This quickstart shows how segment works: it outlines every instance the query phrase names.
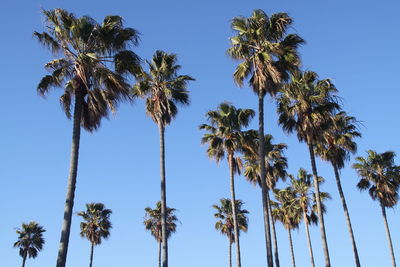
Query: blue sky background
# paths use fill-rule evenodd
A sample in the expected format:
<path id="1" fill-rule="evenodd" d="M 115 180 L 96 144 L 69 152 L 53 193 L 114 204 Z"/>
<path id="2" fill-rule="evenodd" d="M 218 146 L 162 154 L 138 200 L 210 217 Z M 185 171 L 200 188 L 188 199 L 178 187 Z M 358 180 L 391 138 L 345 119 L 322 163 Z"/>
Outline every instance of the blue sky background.
<path id="1" fill-rule="evenodd" d="M 176 267 L 227 266 L 228 240 L 215 231 L 212 205 L 223 197 L 229 197 L 229 172 L 225 162 L 218 166 L 206 157 L 205 146 L 200 145 L 201 132 L 196 128 L 205 121 L 204 113 L 226 100 L 240 107 L 257 109 L 257 99 L 248 88 L 238 89 L 232 81 L 232 74 L 236 65 L 226 54 L 231 35 L 230 20 L 237 15 L 249 16 L 254 8 L 264 9 L 268 14 L 283 11 L 289 13 L 295 21 L 293 29 L 308 42 L 301 50 L 304 69 L 314 70 L 323 78 L 332 77 L 344 100 L 345 109 L 364 122 L 363 137 L 359 142 L 359 154 L 364 156 L 366 149 L 398 151 L 399 78 L 400 6 L 399 1 L 316 1 L 235 1 L 154 1 L 55 1 L 4 1 L 0 3 L 2 12 L 1 43 L 2 59 L 0 64 L 1 90 L 0 107 L 2 118 L 0 145 L 0 201 L 3 213 L 0 223 L 0 266 L 20 266 L 21 259 L 12 245 L 16 240 L 15 228 L 34 219 L 47 228 L 45 248 L 36 260 L 28 260 L 27 266 L 37 267 L 54 266 L 58 248 L 69 164 L 72 123 L 63 114 L 58 101 L 62 90 L 55 90 L 46 100 L 36 94 L 37 83 L 46 72 L 43 66 L 52 56 L 32 38 L 32 32 L 44 30 L 41 9 L 64 8 L 78 15 L 89 15 L 100 21 L 109 13 L 124 16 L 126 26 L 133 27 L 142 32 L 141 45 L 135 50 L 142 58 L 150 58 L 157 48 L 178 54 L 183 74 L 190 74 L 198 80 L 190 85 L 192 104 L 187 108 L 182 108 L 176 120 L 166 131 L 167 194 L 168 205 L 179 210 L 177 214 L 182 223 L 170 241 L 170 265 Z M 123 266 L 155 266 L 157 262 L 157 243 L 142 225 L 145 206 L 153 206 L 159 198 L 159 143 L 157 127 L 144 113 L 143 103 L 139 100 L 132 104 L 122 104 L 116 116 L 104 121 L 99 131 L 92 134 L 82 132 L 77 186 L 74 213 L 83 210 L 87 202 L 102 202 L 113 211 L 111 238 L 95 249 L 94 267 Z M 378 204 L 372 201 L 367 193 L 359 193 L 355 186 L 359 177 L 347 166 L 342 172 L 342 180 L 350 211 L 362 265 L 366 267 L 389 266 L 390 260 L 383 222 Z M 319 173 L 328 180 L 321 189 L 329 192 L 333 199 L 327 203 L 328 213 L 325 217 L 332 266 L 353 266 L 353 256 L 331 165 L 317 161 Z M 265 256 L 260 191 L 244 181 L 243 177 L 237 177 L 237 197 L 243 200 L 250 213 L 249 231 L 241 237 L 243 266 L 265 266 Z M 288 143 L 289 172 L 294 173 L 301 167 L 311 170 L 306 145 L 298 143 L 296 137 L 285 135 L 277 124 L 274 101 L 267 99 L 266 104 L 266 133 L 273 134 L 275 141 Z M 79 237 L 79 218 L 74 214 L 67 266 L 85 266 L 89 259 L 89 242 Z M 305 235 L 302 225 L 293 235 L 297 266 L 310 266 Z M 387 211 L 396 256 L 400 251 L 399 214 L 397 208 Z M 287 235 L 281 224 L 277 226 L 281 266 L 291 266 Z M 324 265 L 318 227 L 311 227 L 311 233 L 317 267 Z M 256 127 L 256 118 L 251 126 Z"/>

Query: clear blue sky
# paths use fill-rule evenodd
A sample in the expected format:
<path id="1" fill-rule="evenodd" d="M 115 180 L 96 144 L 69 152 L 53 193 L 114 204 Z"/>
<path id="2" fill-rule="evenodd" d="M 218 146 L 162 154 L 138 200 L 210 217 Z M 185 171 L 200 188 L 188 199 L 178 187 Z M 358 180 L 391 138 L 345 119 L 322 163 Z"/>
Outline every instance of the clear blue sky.
<path id="1" fill-rule="evenodd" d="M 64 8 L 78 15 L 89 15 L 98 20 L 109 14 L 117 14 L 124 17 L 126 25 L 138 29 L 142 34 L 142 41 L 136 51 L 142 58 L 149 58 L 157 48 L 178 54 L 183 74 L 190 74 L 198 80 L 190 85 L 192 103 L 190 107 L 182 109 L 175 122 L 166 131 L 168 205 L 179 210 L 177 214 L 182 223 L 170 241 L 170 265 L 174 267 L 227 266 L 228 240 L 215 231 L 212 205 L 223 197 L 229 197 L 228 167 L 224 162 L 218 166 L 206 157 L 205 147 L 200 145 L 201 133 L 196 128 L 205 121 L 204 113 L 222 101 L 230 101 L 238 107 L 257 108 L 256 98 L 248 88 L 240 89 L 233 84 L 232 74 L 236 64 L 225 55 L 232 33 L 229 20 L 238 15 L 249 16 L 254 8 L 261 8 L 269 14 L 282 11 L 288 12 L 295 19 L 294 30 L 308 42 L 301 50 L 304 68 L 318 72 L 322 78 L 332 77 L 345 101 L 345 109 L 364 122 L 363 139 L 359 141 L 359 154 L 364 156 L 367 149 L 374 149 L 380 152 L 398 149 L 400 87 L 398 82 L 400 54 L 399 16 L 400 4 L 396 1 L 321 1 L 317 0 L 301 1 L 208 1 L 153 1 L 94 1 L 6 0 L 1 2 L 2 20 L 0 49 L 2 53 L 0 68 L 2 96 L 0 102 L 2 127 L 0 142 L 0 201 L 3 213 L 0 223 L 0 265 L 9 267 L 21 265 L 21 259 L 12 245 L 16 240 L 15 227 L 35 219 L 47 229 L 45 247 L 36 260 L 28 260 L 27 266 L 38 267 L 54 266 L 58 247 L 66 189 L 71 137 L 71 123 L 62 112 L 58 101 L 61 91 L 56 89 L 46 100 L 36 94 L 37 83 L 46 73 L 43 66 L 52 56 L 32 38 L 32 32 L 44 30 L 41 9 Z M 157 244 L 142 224 L 145 207 L 154 205 L 159 198 L 159 153 L 158 132 L 154 123 L 146 116 L 141 101 L 132 104 L 122 104 L 116 116 L 104 121 L 98 133 L 82 133 L 77 186 L 74 213 L 83 210 L 85 203 L 96 201 L 102 202 L 113 211 L 112 220 L 114 227 L 111 238 L 95 249 L 94 267 L 123 266 L 155 266 L 157 262 Z M 351 214 L 362 265 L 366 267 L 389 266 L 390 260 L 383 222 L 378 204 L 372 201 L 367 193 L 359 193 L 355 186 L 359 177 L 348 167 L 343 171 L 342 180 Z M 328 181 L 321 187 L 334 197 L 327 205 L 326 226 L 329 246 L 333 266 L 353 266 L 353 257 L 342 210 L 330 166 L 318 161 L 319 172 Z M 259 190 L 246 183 L 242 177 L 237 177 L 237 197 L 243 200 L 250 213 L 249 231 L 241 238 L 243 266 L 254 267 L 265 266 L 265 251 Z M 266 132 L 274 135 L 276 142 L 288 143 L 289 172 L 295 173 L 301 167 L 310 169 L 306 146 L 298 143 L 296 137 L 283 134 L 277 123 L 274 102 L 266 100 Z M 79 218 L 74 214 L 68 258 L 68 266 L 86 266 L 89 259 L 89 242 L 79 237 Z M 299 231 L 293 234 L 297 266 L 310 266 L 304 232 L 302 224 Z M 279 225 L 277 226 L 281 266 L 289 266 L 290 260 L 286 231 Z M 395 209 L 388 212 L 396 256 L 400 255 L 400 242 L 399 216 Z M 323 258 L 318 227 L 312 227 L 311 232 L 317 266 L 322 266 Z"/>

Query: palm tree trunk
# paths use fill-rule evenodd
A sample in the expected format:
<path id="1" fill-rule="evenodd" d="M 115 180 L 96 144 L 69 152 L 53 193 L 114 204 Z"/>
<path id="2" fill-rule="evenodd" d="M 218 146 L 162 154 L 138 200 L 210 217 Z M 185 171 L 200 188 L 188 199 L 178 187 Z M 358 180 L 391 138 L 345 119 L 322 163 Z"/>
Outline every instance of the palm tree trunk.
<path id="1" fill-rule="evenodd" d="M 294 251 L 292 239 L 291 235 L 291 231 L 292 230 L 288 229 L 288 233 L 290 245 L 291 255 L 292 259 L 292 263 L 293 267 L 296 267 L 295 260 Z"/>
<path id="2" fill-rule="evenodd" d="M 384 221 L 386 232 L 388 240 L 390 252 L 392 260 L 392 266 L 395 267 L 396 267 L 395 255 L 394 254 L 393 246 L 392 242 L 391 237 L 389 226 L 387 220 L 385 207 L 381 204 L 382 214 Z"/>
<path id="3" fill-rule="evenodd" d="M 90 258 L 90 262 L 89 267 L 92 267 L 93 261 L 94 248 L 94 244 L 92 242 L 91 244 L 91 249 Z"/>
<path id="4" fill-rule="evenodd" d="M 25 254 L 23 258 L 22 267 L 25 267 L 25 265 L 27 257 L 27 252 L 25 252 Z"/>
<path id="5" fill-rule="evenodd" d="M 232 267 L 232 240 L 229 240 L 229 267 Z"/>
<path id="6" fill-rule="evenodd" d="M 272 218 L 271 206 L 270 203 L 269 194 L 267 191 L 267 205 L 269 213 L 270 222 L 272 230 L 273 239 L 274 253 L 275 267 L 280 267 L 279 257 L 278 250 L 278 245 L 276 231 L 275 227 L 275 223 Z"/>
<path id="7" fill-rule="evenodd" d="M 311 262 L 311 266 L 314 267 L 315 267 L 313 252 L 310 236 L 309 230 L 309 226 L 307 216 L 305 211 L 303 211 L 303 216 L 304 224 L 306 229 L 306 233 L 308 245 L 310 257 Z"/>
<path id="8" fill-rule="evenodd" d="M 158 241 L 159 246 L 158 247 L 158 259 L 159 267 L 161 267 L 161 241 L 162 240 Z"/>
<path id="9" fill-rule="evenodd" d="M 332 164 L 334 171 L 337 185 L 343 208 L 349 233 L 351 240 L 355 261 L 357 267 L 361 267 L 357 248 L 355 240 L 351 223 L 350 217 L 345 198 L 342 188 L 339 173 L 338 167 L 334 164 Z"/>
<path id="10" fill-rule="evenodd" d="M 314 186 L 316 196 L 317 208 L 319 223 L 321 235 L 323 250 L 324 251 L 325 263 L 326 267 L 331 267 L 330 260 L 328 246 L 325 229 L 325 227 L 321 203 L 320 195 L 318 177 L 317 170 L 315 161 L 314 148 L 312 143 L 308 139 L 308 145 L 313 174 Z"/>
<path id="11" fill-rule="evenodd" d="M 74 116 L 73 121 L 72 145 L 71 149 L 70 168 L 69 170 L 68 185 L 65 205 L 64 212 L 64 216 L 61 235 L 59 248 L 56 267 L 65 267 L 66 263 L 70 232 L 75 193 L 77 172 L 78 166 L 79 149 L 80 141 L 81 121 L 83 106 L 84 97 L 81 90 L 77 90 L 75 96 Z"/>
<path id="12" fill-rule="evenodd" d="M 162 267 L 168 267 L 168 252 L 167 235 L 167 231 L 166 224 L 167 218 L 166 209 L 167 205 L 166 200 L 166 185 L 165 162 L 165 144 L 164 139 L 165 129 L 163 125 L 159 122 L 160 147 L 160 165 L 161 187 L 161 209 L 162 243 Z"/>
<path id="13" fill-rule="evenodd" d="M 261 184 L 262 197 L 263 213 L 264 219 L 265 237 L 266 241 L 267 261 L 267 267 L 273 267 L 272 251 L 270 227 L 269 218 L 269 214 L 267 205 L 268 205 L 266 197 L 267 197 L 268 191 L 265 180 L 266 174 L 265 158 L 265 154 L 264 123 L 264 97 L 260 89 L 258 96 L 259 104 L 259 138 L 260 142 L 259 149 L 260 170 Z"/>
<path id="14" fill-rule="evenodd" d="M 241 267 L 240 242 L 239 239 L 239 232 L 237 220 L 237 216 L 236 205 L 235 206 L 236 200 L 235 196 L 234 177 L 234 173 L 233 162 L 234 158 L 233 157 L 233 153 L 229 153 L 228 157 L 229 161 L 230 173 L 230 184 L 231 198 L 234 226 L 234 235 L 236 246 L 236 265 L 237 267 Z"/>

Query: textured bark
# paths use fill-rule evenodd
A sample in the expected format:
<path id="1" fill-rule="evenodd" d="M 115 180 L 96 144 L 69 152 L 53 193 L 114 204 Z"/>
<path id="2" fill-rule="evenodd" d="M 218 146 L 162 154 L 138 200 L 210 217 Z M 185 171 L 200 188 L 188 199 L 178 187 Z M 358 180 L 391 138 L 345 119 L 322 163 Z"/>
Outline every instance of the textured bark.
<path id="1" fill-rule="evenodd" d="M 167 221 L 166 206 L 167 208 L 166 197 L 166 185 L 165 162 L 165 143 L 164 139 L 165 129 L 163 125 L 159 123 L 160 147 L 160 165 L 161 187 L 161 213 L 162 235 L 162 267 L 168 267 L 168 253 L 167 234 L 166 221 Z"/>
<path id="2" fill-rule="evenodd" d="M 276 232 L 275 225 L 275 223 L 272 218 L 271 206 L 270 203 L 269 194 L 267 194 L 267 204 L 270 218 L 271 218 L 270 222 L 272 230 L 273 242 L 274 249 L 274 253 L 275 267 L 280 267 L 279 257 L 278 248 L 278 244 Z"/>
<path id="3" fill-rule="evenodd" d="M 292 266 L 295 267 L 296 267 L 295 260 L 294 250 L 293 245 L 291 234 L 291 230 L 289 229 L 288 228 L 288 233 L 290 246 L 291 254 L 292 262 Z"/>
<path id="4" fill-rule="evenodd" d="M 385 207 L 381 204 L 382 214 L 384 220 L 385 228 L 388 240 L 389 246 L 389 251 L 391 256 L 392 262 L 392 267 L 396 267 L 396 263 L 395 258 L 393 246 L 392 242 L 391 237 L 389 226 L 387 220 Z"/>
<path id="5" fill-rule="evenodd" d="M 310 257 L 311 265 L 313 267 L 315 267 L 313 252 L 310 236 L 309 230 L 309 226 L 307 216 L 305 211 L 303 209 L 303 216 L 304 224 L 306 229 L 306 233 L 308 245 Z"/>
<path id="6" fill-rule="evenodd" d="M 94 248 L 94 244 L 92 242 L 91 246 L 90 261 L 89 267 L 92 267 L 93 261 Z"/>
<path id="7" fill-rule="evenodd" d="M 334 164 L 332 164 L 334 171 L 337 185 L 343 208 L 350 237 L 352 245 L 353 252 L 355 260 L 355 263 L 357 267 L 361 267 L 357 248 L 356 243 L 354 236 L 352 227 L 350 217 L 345 198 L 342 188 L 339 173 L 338 167 Z"/>
<path id="8" fill-rule="evenodd" d="M 233 241 L 229 240 L 229 267 L 232 267 L 232 242 Z"/>
<path id="9" fill-rule="evenodd" d="M 260 171 L 262 198 L 263 212 L 264 219 L 265 237 L 266 241 L 267 261 L 267 267 L 273 267 L 272 251 L 271 238 L 269 218 L 269 214 L 267 204 L 267 197 L 268 191 L 265 180 L 266 178 L 265 153 L 264 126 L 264 96 L 260 90 L 258 98 L 259 96 L 259 137 L 260 143 L 259 147 Z"/>
<path id="10" fill-rule="evenodd" d="M 81 121 L 83 105 L 84 99 L 81 90 L 77 90 L 75 97 L 74 115 L 73 122 L 72 144 L 71 151 L 70 167 L 69 172 L 67 193 L 64 211 L 64 216 L 62 228 L 59 248 L 56 267 L 65 267 L 67 255 L 70 233 L 75 192 L 76 185 L 76 181 L 78 165 L 79 149 L 80 141 Z"/>
<path id="11" fill-rule="evenodd" d="M 316 165 L 315 161 L 315 157 L 314 153 L 313 144 L 308 139 L 308 145 L 310 157 L 312 168 L 314 184 L 315 193 L 316 197 L 317 207 L 318 216 L 322 242 L 323 250 L 324 251 L 325 265 L 327 267 L 331 267 L 330 260 L 328 246 L 327 240 L 323 215 L 322 211 L 320 195 L 318 177 Z"/>
<path id="12" fill-rule="evenodd" d="M 158 241 L 158 266 L 161 267 L 161 241 Z"/>
<path id="13" fill-rule="evenodd" d="M 237 214 L 235 202 L 236 202 L 235 192 L 234 179 L 234 173 L 233 162 L 234 158 L 232 153 L 229 153 L 228 157 L 230 172 L 230 182 L 231 200 L 234 224 L 234 235 L 236 247 L 236 265 L 237 267 L 241 267 L 241 260 L 240 247 L 239 232 L 237 220 Z"/>

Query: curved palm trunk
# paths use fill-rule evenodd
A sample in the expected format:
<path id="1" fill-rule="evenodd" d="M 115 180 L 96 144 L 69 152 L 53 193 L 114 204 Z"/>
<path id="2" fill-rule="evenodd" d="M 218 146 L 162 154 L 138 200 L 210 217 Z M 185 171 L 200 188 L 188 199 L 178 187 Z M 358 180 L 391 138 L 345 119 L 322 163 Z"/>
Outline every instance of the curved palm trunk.
<path id="1" fill-rule="evenodd" d="M 232 209 L 234 224 L 234 235 L 236 246 L 236 265 L 237 267 L 241 267 L 240 243 L 239 238 L 239 232 L 237 220 L 237 216 L 236 205 L 235 206 L 236 201 L 235 194 L 234 179 L 233 158 L 233 154 L 229 153 L 228 157 L 229 161 L 230 173 L 230 185 L 231 197 Z"/>
<path id="2" fill-rule="evenodd" d="M 275 223 L 272 218 L 271 206 L 270 204 L 269 193 L 267 193 L 267 203 L 269 214 L 270 220 L 271 218 L 270 222 L 272 230 L 273 239 L 274 253 L 275 267 L 280 267 L 279 257 L 278 250 L 278 245 L 276 231 L 275 227 Z"/>
<path id="3" fill-rule="evenodd" d="M 313 267 L 315 267 L 313 252 L 310 236 L 309 230 L 309 226 L 307 216 L 305 211 L 303 209 L 303 216 L 304 224 L 306 229 L 306 233 L 308 245 L 310 257 L 311 265 Z"/>
<path id="4" fill-rule="evenodd" d="M 68 185 L 65 205 L 64 212 L 64 216 L 61 235 L 56 267 L 65 267 L 66 263 L 70 232 L 72 217 L 76 184 L 77 171 L 78 167 L 79 148 L 80 142 L 80 136 L 81 126 L 80 128 L 82 114 L 83 104 L 84 99 L 81 90 L 77 90 L 75 97 L 74 115 L 73 122 L 73 128 L 72 141 L 71 154 L 69 174 L 68 181 Z"/>
<path id="5" fill-rule="evenodd" d="M 168 267 L 168 254 L 167 233 L 166 224 L 167 218 L 166 209 L 167 205 L 166 200 L 166 186 L 165 163 L 165 146 L 164 137 L 165 129 L 163 125 L 159 122 L 160 147 L 160 165 L 161 187 L 161 213 L 162 235 L 162 267 Z"/>
<path id="6" fill-rule="evenodd" d="M 395 267 L 396 267 L 395 255 L 394 254 L 393 246 L 392 242 L 391 237 L 389 226 L 387 220 L 385 207 L 381 204 L 382 214 L 384 221 L 386 232 L 388 240 L 389 245 L 390 253 L 392 260 L 392 266 Z"/>
<path id="7" fill-rule="evenodd" d="M 23 258 L 22 267 L 25 267 L 25 265 L 27 257 L 27 253 L 26 252 Z"/>
<path id="8" fill-rule="evenodd" d="M 260 169 L 261 185 L 262 197 L 263 213 L 264 219 L 265 237 L 266 241 L 267 261 L 267 267 L 273 267 L 271 239 L 269 216 L 267 198 L 268 191 L 265 179 L 266 175 L 265 156 L 264 123 L 264 97 L 262 94 L 261 89 L 258 95 L 259 107 L 259 138 L 260 142 L 259 149 Z"/>
<path id="9" fill-rule="evenodd" d="M 290 245 L 291 254 L 292 262 L 293 267 L 296 267 L 295 260 L 294 250 L 293 245 L 291 234 L 291 230 L 289 229 L 288 228 L 288 233 Z"/>
<path id="10" fill-rule="evenodd" d="M 325 263 L 326 267 L 331 267 L 330 260 L 328 246 L 326 235 L 325 228 L 324 220 L 322 211 L 320 195 L 318 177 L 316 165 L 315 161 L 315 157 L 312 143 L 308 141 L 308 145 L 311 163 L 312 167 L 314 187 L 316 196 L 317 207 L 319 223 L 321 235 L 323 250 L 324 251 Z"/>
<path id="11" fill-rule="evenodd" d="M 342 188 L 339 173 L 338 167 L 334 164 L 332 164 L 334 171 L 337 185 L 343 208 L 350 237 L 352 245 L 355 261 L 357 267 L 361 267 L 357 248 L 354 236 L 350 218 L 344 194 Z"/>
<path id="12" fill-rule="evenodd" d="M 158 266 L 161 267 L 161 241 L 158 241 Z"/>
<path id="13" fill-rule="evenodd" d="M 91 246 L 90 261 L 89 267 L 92 267 L 93 261 L 94 248 L 94 244 L 92 242 Z"/>
<path id="14" fill-rule="evenodd" d="M 229 240 L 229 267 L 232 267 L 232 240 Z"/>

